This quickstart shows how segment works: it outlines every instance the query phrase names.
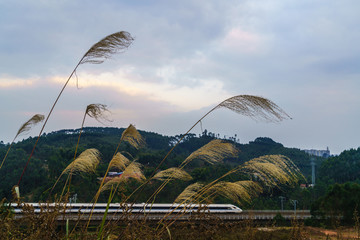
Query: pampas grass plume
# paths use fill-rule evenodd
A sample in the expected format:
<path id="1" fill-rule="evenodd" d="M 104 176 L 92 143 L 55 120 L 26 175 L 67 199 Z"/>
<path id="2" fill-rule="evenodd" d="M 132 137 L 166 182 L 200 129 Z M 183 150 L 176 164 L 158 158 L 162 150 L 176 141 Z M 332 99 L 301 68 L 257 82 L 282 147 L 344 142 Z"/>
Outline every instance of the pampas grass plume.
<path id="1" fill-rule="evenodd" d="M 96 168 L 98 165 L 100 161 L 100 152 L 96 149 L 88 149 L 83 152 L 71 163 L 64 169 L 61 175 L 69 173 L 74 174 L 81 173 L 79 174 L 90 173 L 95 173 Z"/>
<path id="2" fill-rule="evenodd" d="M 109 169 L 111 168 L 115 168 L 119 170 L 124 171 L 127 165 L 128 166 L 130 164 L 130 160 L 127 158 L 122 154 L 118 152 L 112 159 L 109 164 Z"/>
<path id="3" fill-rule="evenodd" d="M 136 162 L 133 162 L 127 166 L 123 172 L 119 177 L 115 177 L 110 180 L 103 185 L 100 190 L 101 191 L 103 191 L 111 189 L 112 185 L 113 187 L 114 185 L 116 190 L 120 184 L 125 182 L 129 180 L 130 179 L 134 179 L 137 181 L 142 182 L 146 179 L 141 169 L 141 164 Z"/>
<path id="4" fill-rule="evenodd" d="M 84 55 L 80 63 L 81 64 L 89 63 L 94 64 L 100 64 L 113 55 L 126 49 L 130 46 L 134 39 L 131 34 L 125 31 L 122 31 L 109 35 L 98 42 L 91 47 Z"/>
<path id="5" fill-rule="evenodd" d="M 223 141 L 224 140 L 215 139 L 210 142 L 199 149 L 195 151 L 191 154 L 183 161 L 182 165 L 186 165 L 187 164 L 191 161 L 195 159 L 201 159 L 211 164 L 218 163 L 222 161 L 225 157 L 235 157 L 238 152 L 238 151 L 234 146 L 233 144 Z"/>
<path id="6" fill-rule="evenodd" d="M 270 100 L 262 97 L 249 95 L 238 95 L 227 99 L 218 105 L 215 109 L 220 108 L 226 108 L 243 115 L 248 116 L 256 120 L 263 120 L 273 122 L 277 122 L 281 121 L 285 119 L 291 119 L 291 117 L 283 110 L 280 107 Z"/>
<path id="7" fill-rule="evenodd" d="M 172 179 L 176 179 L 184 181 L 188 181 L 192 180 L 192 179 L 191 175 L 184 170 L 183 169 L 172 167 L 174 168 L 171 168 L 161 171 L 154 175 L 153 179 L 159 180 L 162 181 L 167 180 L 168 178 Z"/>
<path id="8" fill-rule="evenodd" d="M 130 124 L 128 128 L 123 131 L 121 139 L 127 142 L 131 145 L 137 149 L 141 147 L 145 144 L 145 142 L 142 136 L 132 124 Z"/>

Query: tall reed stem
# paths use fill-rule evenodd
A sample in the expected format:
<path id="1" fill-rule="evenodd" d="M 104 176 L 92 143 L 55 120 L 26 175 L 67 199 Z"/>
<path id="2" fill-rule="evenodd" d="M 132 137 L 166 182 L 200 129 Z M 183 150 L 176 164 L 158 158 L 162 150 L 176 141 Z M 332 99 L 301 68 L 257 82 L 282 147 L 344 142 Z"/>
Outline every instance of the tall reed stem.
<path id="1" fill-rule="evenodd" d="M 220 105 L 218 105 L 209 111 L 202 117 L 186 132 L 177 142 L 170 150 L 163 159 L 158 165 L 149 178 L 141 185 L 137 188 L 126 198 L 125 202 L 136 192 L 141 189 L 143 189 L 146 185 L 153 177 L 156 173 L 159 168 L 161 167 L 164 162 L 168 157 L 171 153 L 178 145 L 198 123 L 199 123 L 208 115 L 218 107 Z M 134 201 L 135 202 L 140 195 L 140 193 L 138 193 Z"/>
<path id="2" fill-rule="evenodd" d="M 79 66 L 81 62 L 84 57 L 83 57 L 76 66 L 75 68 L 70 75 L 67 80 L 57 97 L 51 108 L 49 113 L 46 118 L 44 123 L 37 138 L 32 150 L 30 156 L 29 156 L 25 166 L 19 179 L 17 185 L 19 186 L 23 176 L 31 159 L 33 155 L 39 140 L 43 132 L 48 120 L 50 117 L 58 101 L 66 87 L 72 77 L 76 71 L 77 67 Z"/>

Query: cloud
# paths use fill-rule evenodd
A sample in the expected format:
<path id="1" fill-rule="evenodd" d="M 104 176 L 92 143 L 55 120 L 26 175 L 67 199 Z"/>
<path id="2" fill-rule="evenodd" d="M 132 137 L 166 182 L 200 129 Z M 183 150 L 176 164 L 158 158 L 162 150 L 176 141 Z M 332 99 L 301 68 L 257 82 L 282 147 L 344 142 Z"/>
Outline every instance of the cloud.
<path id="1" fill-rule="evenodd" d="M 122 30 L 129 31 L 135 38 L 133 45 L 125 52 L 100 65 L 82 65 L 77 72 L 80 90 L 76 89 L 76 78 L 72 80 L 55 110 L 54 120 L 49 122 L 49 128 L 73 127 L 77 127 L 76 117 L 89 103 L 104 103 L 114 110 L 115 127 L 132 122 L 145 130 L 164 129 L 171 134 L 181 130 L 208 108 L 231 96 L 241 94 L 251 94 L 267 97 L 289 112 L 295 120 L 279 125 L 260 126 L 241 122 L 233 124 L 219 118 L 215 119 L 212 131 L 225 131 L 227 136 L 231 130 L 224 130 L 225 126 L 239 126 L 237 134 L 244 139 L 265 135 L 299 146 L 331 143 L 330 148 L 352 146 L 360 134 L 356 129 L 359 116 L 356 110 L 360 100 L 357 91 L 360 87 L 359 77 L 360 33 L 357 29 L 360 22 L 358 15 L 360 4 L 355 0 L 343 2 L 303 1 L 196 1 L 186 0 L 181 2 L 165 1 L 111 1 L 101 2 L 89 0 L 86 5 L 78 1 L 63 1 L 55 3 L 14 0 L 10 3 L 1 3 L 0 14 L 0 53 L 0 101 L 8 103 L 0 108 L 7 125 L 16 124 L 15 118 L 25 119 L 24 112 L 46 112 L 63 85 L 66 77 L 90 46 L 108 34 Z"/>
<path id="2" fill-rule="evenodd" d="M 255 33 L 248 32 L 243 30 L 238 27 L 229 30 L 225 36 L 220 42 L 220 49 L 224 50 L 233 54 L 242 54 L 240 53 L 252 54 L 256 53 L 261 52 L 262 43 L 261 43 L 264 38 L 264 36 L 260 36 L 259 34 Z"/>
<path id="3" fill-rule="evenodd" d="M 25 79 L 13 77 L 1 77 L 0 75 L 0 88 L 9 88 L 26 87 L 33 86 L 35 83 L 39 81 L 39 78 L 29 78 Z"/>
<path id="4" fill-rule="evenodd" d="M 186 80 L 189 82 L 193 81 L 194 85 L 188 85 L 178 86 L 168 79 L 175 78 L 181 78 L 181 74 L 171 67 L 162 67 L 154 71 L 160 79 L 162 81 L 154 82 L 149 82 L 145 79 L 139 79 L 135 73 L 135 69 L 130 67 L 131 68 L 122 68 L 115 72 L 108 72 L 97 75 L 83 72 L 77 75 L 78 79 L 78 84 L 80 88 L 88 88 L 92 87 L 110 89 L 121 94 L 138 97 L 152 101 L 159 102 L 164 102 L 175 107 L 179 111 L 187 111 L 199 109 L 224 99 L 230 96 L 227 92 L 223 90 L 223 83 L 215 79 L 194 79 Z M 56 76 L 51 78 L 51 81 L 58 84 L 63 84 L 65 77 Z M 76 87 L 76 82 L 74 78 L 70 83 L 70 86 Z"/>

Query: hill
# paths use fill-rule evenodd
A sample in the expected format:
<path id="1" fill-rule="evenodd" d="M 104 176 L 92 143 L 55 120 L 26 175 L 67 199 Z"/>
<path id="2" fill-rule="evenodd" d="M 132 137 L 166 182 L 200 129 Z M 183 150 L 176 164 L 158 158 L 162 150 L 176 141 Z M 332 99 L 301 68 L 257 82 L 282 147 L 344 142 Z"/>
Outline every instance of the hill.
<path id="1" fill-rule="evenodd" d="M 73 160 L 78 137 L 79 129 L 67 129 L 44 134 L 40 139 L 38 146 L 24 176 L 20 187 L 22 195 L 28 201 L 46 200 L 49 191 L 63 170 Z M 279 154 L 287 156 L 296 164 L 307 179 L 311 179 L 311 170 L 309 154 L 295 148 L 287 148 L 267 137 L 260 137 L 246 144 L 237 143 L 235 138 L 226 139 L 226 141 L 233 142 L 240 151 L 238 157 L 225 159 L 223 164 L 212 165 L 199 161 L 192 162 L 186 169 L 191 175 L 194 181 L 201 181 L 206 182 L 220 176 L 234 167 L 256 157 L 272 154 Z M 81 138 L 78 153 L 90 148 L 97 148 L 102 153 L 102 160 L 95 175 L 74 176 L 71 192 L 76 193 L 79 201 L 90 201 L 96 192 L 98 185 L 96 178 L 103 176 L 108 162 L 111 160 L 124 128 L 109 128 L 89 127 L 84 129 Z M 146 139 L 146 146 L 138 151 L 129 145 L 125 144 L 120 147 L 119 151 L 128 153 L 143 165 L 145 176 L 149 176 L 174 144 L 182 136 L 165 136 L 152 132 L 140 131 L 141 135 Z M 11 187 L 16 184 L 34 144 L 35 138 L 30 138 L 17 142 L 12 148 L 4 165 L 0 170 L 0 197 L 11 198 Z M 165 162 L 160 170 L 177 166 L 191 153 L 220 135 L 205 131 L 200 135 L 190 134 L 185 137 Z M 285 195 L 289 197 L 298 190 L 285 188 L 277 189 L 265 193 L 254 202 L 253 208 L 278 208 L 278 196 Z M 158 196 L 157 201 L 162 202 L 171 202 L 189 183 L 173 182 Z M 137 200 L 146 201 L 146 195 L 155 189 L 155 184 L 149 186 Z M 0 143 L 0 157 L 5 155 L 8 145 Z M 231 180 L 240 179 L 244 176 L 231 176 Z M 316 158 L 319 166 L 324 159 Z M 59 193 L 62 188 L 58 186 L 54 191 Z M 102 201 L 106 201 L 106 196 L 103 196 Z M 219 198 L 220 202 L 225 200 Z"/>

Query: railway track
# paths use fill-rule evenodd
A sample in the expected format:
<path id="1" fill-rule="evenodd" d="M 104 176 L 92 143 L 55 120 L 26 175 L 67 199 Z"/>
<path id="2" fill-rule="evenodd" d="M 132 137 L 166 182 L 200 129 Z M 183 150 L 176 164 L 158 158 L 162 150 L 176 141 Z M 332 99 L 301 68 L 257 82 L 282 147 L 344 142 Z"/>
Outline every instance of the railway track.
<path id="1" fill-rule="evenodd" d="M 272 210 L 243 210 L 231 204 L 218 204 L 200 205 L 194 204 L 190 205 L 172 204 L 111 204 L 107 210 L 106 221 L 130 221 L 135 220 L 158 221 L 162 219 L 168 220 L 187 221 L 201 221 L 205 220 L 218 219 L 226 221 L 239 221 L 243 220 L 264 221 L 272 220 L 278 213 L 287 220 L 303 220 L 311 217 L 310 210 L 304 210 L 292 211 L 286 210 L 282 211 Z M 14 203 L 8 205 L 13 213 L 13 217 L 16 219 L 24 218 L 28 212 L 38 215 L 56 212 L 56 219 L 59 224 L 63 224 L 67 221 L 74 222 L 81 221 L 88 221 L 91 214 L 91 224 L 97 224 L 102 220 L 106 210 L 106 204 L 99 203 L 94 205 L 86 203 L 66 204 L 24 203 L 19 205 Z"/>

